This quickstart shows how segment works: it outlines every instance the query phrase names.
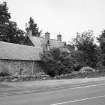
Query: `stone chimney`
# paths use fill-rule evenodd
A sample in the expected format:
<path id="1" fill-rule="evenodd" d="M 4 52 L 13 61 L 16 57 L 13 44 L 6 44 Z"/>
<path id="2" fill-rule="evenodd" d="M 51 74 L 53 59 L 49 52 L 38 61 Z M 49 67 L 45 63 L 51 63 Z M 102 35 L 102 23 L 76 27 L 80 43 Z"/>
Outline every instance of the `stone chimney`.
<path id="1" fill-rule="evenodd" d="M 50 34 L 51 33 L 47 32 L 45 34 L 45 39 L 46 43 L 48 43 L 50 39 Z"/>
<path id="2" fill-rule="evenodd" d="M 43 51 L 48 51 L 49 49 L 49 44 L 50 40 L 49 42 L 50 38 L 50 34 L 51 33 L 47 32 L 45 34 L 45 43 L 43 45 Z"/>
<path id="3" fill-rule="evenodd" d="M 57 36 L 57 41 L 61 41 L 60 42 L 62 41 L 62 36 L 63 35 L 59 34 Z"/>

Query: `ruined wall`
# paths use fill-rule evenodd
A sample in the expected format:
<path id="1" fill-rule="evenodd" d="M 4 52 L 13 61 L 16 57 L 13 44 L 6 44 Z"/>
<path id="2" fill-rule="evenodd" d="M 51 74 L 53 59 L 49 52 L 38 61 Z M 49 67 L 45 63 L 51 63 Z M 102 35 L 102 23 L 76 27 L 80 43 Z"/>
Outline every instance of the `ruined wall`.
<path id="1" fill-rule="evenodd" d="M 0 60 L 0 65 L 2 65 L 6 68 L 4 69 L 8 69 L 9 72 L 13 74 L 21 74 L 30 75 L 35 74 L 41 71 L 39 65 L 40 64 L 36 61 L 32 62 L 34 61 L 27 61 L 13 60 Z"/>

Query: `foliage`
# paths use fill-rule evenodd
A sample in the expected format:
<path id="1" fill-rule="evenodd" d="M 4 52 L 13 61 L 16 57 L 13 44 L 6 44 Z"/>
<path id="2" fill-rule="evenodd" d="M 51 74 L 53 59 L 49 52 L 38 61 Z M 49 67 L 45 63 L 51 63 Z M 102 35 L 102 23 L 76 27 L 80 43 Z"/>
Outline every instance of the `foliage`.
<path id="1" fill-rule="evenodd" d="M 3 37 L 5 41 L 6 37 L 5 39 L 6 36 L 3 35 L 6 35 L 8 26 L 9 26 L 9 20 L 11 17 L 10 18 L 10 13 L 8 13 L 8 9 L 7 4 L 8 3 L 4 2 L 0 4 L 0 39 L 4 40 L 3 39 Z"/>
<path id="2" fill-rule="evenodd" d="M 3 24 L 8 23 L 10 18 L 11 18 L 10 13 L 8 13 L 8 9 L 7 4 L 8 3 L 4 2 L 0 4 L 0 24 Z"/>
<path id="3" fill-rule="evenodd" d="M 79 71 L 81 68 L 82 67 L 86 65 L 86 63 L 84 61 L 84 56 L 83 58 L 84 55 L 82 51 L 72 51 L 70 54 L 70 60 L 71 60 L 73 65 L 74 71 Z"/>
<path id="4" fill-rule="evenodd" d="M 12 43 L 24 44 L 28 44 L 27 42 L 27 38 L 28 37 L 24 36 L 24 31 L 18 28 L 16 22 L 12 21 L 10 21 L 11 17 L 9 12 L 8 11 L 7 3 L 5 2 L 4 2 L 0 4 L 0 41 L 4 41 Z"/>
<path id="5" fill-rule="evenodd" d="M 69 73 L 73 70 L 72 63 L 69 59 L 69 54 L 67 53 L 62 52 L 57 48 L 53 48 L 55 49 L 52 49 L 49 51 L 44 52 L 44 55 L 43 53 L 41 57 L 42 61 L 42 65 L 41 65 L 45 73 L 53 77 L 53 76 L 57 75 L 66 74 L 64 73 Z"/>
<path id="6" fill-rule="evenodd" d="M 99 42 L 102 53 L 105 53 L 105 30 L 103 30 L 100 36 L 99 34 L 99 37 L 97 37 L 98 42 Z"/>
<path id="7" fill-rule="evenodd" d="M 94 37 L 93 37 L 93 31 L 90 30 L 82 33 L 77 33 L 77 35 L 76 38 L 73 39 L 74 42 L 74 44 L 77 47 L 78 50 L 84 50 L 84 51 L 88 49 L 86 49 L 86 45 L 87 47 L 90 47 L 89 45 L 93 44 L 94 41 Z M 88 50 L 89 50 L 89 49 Z"/>
<path id="8" fill-rule="evenodd" d="M 66 47 L 69 51 L 71 51 L 75 50 L 75 46 L 71 44 L 67 44 Z"/>
<path id="9" fill-rule="evenodd" d="M 41 34 L 41 31 L 39 31 L 39 28 L 38 28 L 36 23 L 35 23 L 33 18 L 31 16 L 28 23 L 28 27 L 27 25 L 26 30 L 27 32 L 32 31 L 32 35 L 34 36 L 38 36 L 38 38 Z"/>
<path id="10" fill-rule="evenodd" d="M 96 44 L 94 44 L 94 42 L 93 31 L 86 31 L 88 32 L 84 32 L 80 34 L 78 33 L 75 39 L 74 40 L 74 44 L 77 48 L 78 51 L 82 51 L 83 53 L 83 58 L 86 65 L 87 66 L 94 67 L 92 68 L 96 67 L 97 61 L 97 52 L 96 48 L 97 48 Z"/>
<path id="11" fill-rule="evenodd" d="M 6 65 L 0 64 L 0 76 L 2 77 L 6 76 L 10 76 L 10 74 L 8 68 L 7 69 Z"/>
<path id="12" fill-rule="evenodd" d="M 44 52 L 44 54 L 42 54 L 41 58 L 42 62 L 41 64 L 42 68 L 46 74 L 51 75 L 49 76 L 54 76 L 64 74 L 68 74 L 74 71 L 79 71 L 81 68 L 82 67 L 86 65 L 84 61 L 83 54 L 83 52 L 81 51 L 71 51 L 71 53 L 63 52 L 62 52 L 57 48 L 53 48 L 55 49 L 52 49 L 49 51 Z"/>
<path id="13" fill-rule="evenodd" d="M 98 38 L 97 36 L 97 39 L 99 43 L 98 55 L 98 59 L 97 68 L 101 71 L 105 71 L 105 30 L 103 30 L 101 34 L 101 36 L 100 34 Z"/>

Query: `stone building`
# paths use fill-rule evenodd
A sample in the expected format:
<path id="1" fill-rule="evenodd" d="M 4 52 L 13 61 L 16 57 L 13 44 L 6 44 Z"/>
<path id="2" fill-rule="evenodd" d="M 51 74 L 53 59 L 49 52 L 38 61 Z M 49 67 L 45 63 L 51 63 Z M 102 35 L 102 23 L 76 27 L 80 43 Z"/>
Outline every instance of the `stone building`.
<path id="1" fill-rule="evenodd" d="M 10 73 L 15 74 L 15 73 L 29 75 L 34 75 L 42 71 L 41 70 L 41 69 L 39 65 L 41 60 L 40 55 L 41 54 L 45 51 L 47 51 L 53 48 L 60 48 L 60 50 L 69 52 L 69 51 L 65 46 L 65 42 L 62 42 L 62 37 L 61 35 L 57 35 L 57 39 L 56 40 L 54 39 L 50 39 L 50 34 L 48 32 L 44 34 L 46 35 L 42 37 L 38 37 L 32 36 L 31 32 L 29 32 L 28 35 L 30 41 L 32 42 L 33 46 L 22 45 L 10 43 L 5 42 L 1 41 L 0 42 L 0 65 L 1 65 L 7 68 Z"/>
<path id="2" fill-rule="evenodd" d="M 39 68 L 40 58 L 40 54 L 42 53 L 42 49 L 30 46 L 16 44 L 8 43 L 0 41 L 0 65 L 1 65 L 8 69 L 9 72 L 13 74 L 17 73 L 19 74 L 23 74 L 30 75 L 35 74 L 39 72 L 40 72 L 40 66 Z"/>
<path id="3" fill-rule="evenodd" d="M 60 48 L 60 50 L 68 52 L 70 52 L 68 48 L 64 45 L 66 45 L 66 42 L 63 42 L 62 39 L 62 35 L 58 34 L 57 37 L 57 39 L 51 39 L 50 37 L 50 33 L 46 32 L 44 36 L 42 37 L 38 37 L 32 36 L 32 32 L 30 31 L 28 34 L 29 39 L 30 39 L 34 46 L 35 47 L 41 48 L 44 50 L 42 51 L 47 51 L 53 48 Z"/>

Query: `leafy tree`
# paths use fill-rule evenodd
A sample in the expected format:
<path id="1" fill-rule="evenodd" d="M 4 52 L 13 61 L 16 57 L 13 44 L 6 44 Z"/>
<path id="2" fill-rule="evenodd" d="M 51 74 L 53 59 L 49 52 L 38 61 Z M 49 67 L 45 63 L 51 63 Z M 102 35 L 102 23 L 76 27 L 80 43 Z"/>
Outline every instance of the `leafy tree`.
<path id="1" fill-rule="evenodd" d="M 78 51 L 82 51 L 83 52 L 83 56 L 82 57 L 84 58 L 84 62 L 85 62 L 87 66 L 94 67 L 96 67 L 97 61 L 97 53 L 96 49 L 97 47 L 95 43 L 94 45 L 94 42 L 93 31 L 86 31 L 88 32 L 84 32 L 81 34 L 78 33 L 75 39 L 74 40 L 75 43 L 73 44 L 77 47 Z"/>
<path id="2" fill-rule="evenodd" d="M 73 50 L 75 51 L 71 51 L 70 55 L 70 59 L 72 62 L 74 71 L 78 71 L 82 68 L 80 67 L 86 66 L 86 63 L 84 61 L 84 56 L 83 58 L 84 54 L 82 51 L 80 51 L 76 50 L 78 51 Z"/>
<path id="3" fill-rule="evenodd" d="M 8 23 L 10 18 L 11 18 L 10 13 L 9 14 L 7 4 L 8 3 L 4 2 L 0 4 L 0 24 L 4 24 Z"/>
<path id="4" fill-rule="evenodd" d="M 41 58 L 42 64 L 41 62 L 42 65 L 41 66 L 45 73 L 53 77 L 54 76 L 64 74 L 71 73 L 73 70 L 72 62 L 69 58 L 69 54 L 65 52 L 61 52 L 60 49 L 56 48 L 52 49 L 49 51 L 44 52 L 44 54 L 42 54 Z"/>
<path id="5" fill-rule="evenodd" d="M 100 46 L 102 53 L 105 53 L 105 30 L 103 30 L 101 34 L 100 36 L 99 34 L 99 37 L 97 39 L 100 45 Z"/>
<path id="6" fill-rule="evenodd" d="M 24 31 L 18 28 L 16 22 L 12 21 L 10 21 L 11 17 L 9 12 L 8 11 L 7 3 L 5 2 L 4 2 L 0 4 L 0 41 L 4 41 L 8 42 L 21 44 L 25 44 L 29 45 L 28 40 L 29 39 L 25 36 L 24 35 Z"/>
<path id="7" fill-rule="evenodd" d="M 0 4 L 0 40 L 6 40 L 6 36 L 5 36 L 7 32 L 7 29 L 9 24 L 9 20 L 11 17 L 10 18 L 10 13 L 8 13 L 8 9 L 7 4 L 8 3 L 4 2 Z"/>
<path id="8" fill-rule="evenodd" d="M 67 44 L 65 47 L 70 51 L 74 51 L 75 50 L 75 46 L 71 44 Z"/>
<path id="9" fill-rule="evenodd" d="M 105 30 L 103 30 L 101 34 L 101 36 L 100 34 L 98 38 L 97 36 L 97 39 L 99 43 L 99 48 L 98 53 L 99 51 L 98 57 L 98 61 L 97 66 L 100 71 L 104 70 L 105 72 Z"/>
<path id="10" fill-rule="evenodd" d="M 32 35 L 34 36 L 38 36 L 38 38 L 41 34 L 41 31 L 39 31 L 39 28 L 38 28 L 36 23 L 35 23 L 33 18 L 31 16 L 28 23 L 28 27 L 27 25 L 26 30 L 27 32 L 32 31 Z"/>
<path id="11" fill-rule="evenodd" d="M 16 22 L 9 21 L 9 23 L 6 29 L 5 28 L 6 32 L 5 30 L 6 34 L 5 33 L 6 38 L 7 43 L 8 42 L 15 43 L 19 43 L 19 40 L 17 39 L 18 33 L 17 32 L 18 30 Z"/>

